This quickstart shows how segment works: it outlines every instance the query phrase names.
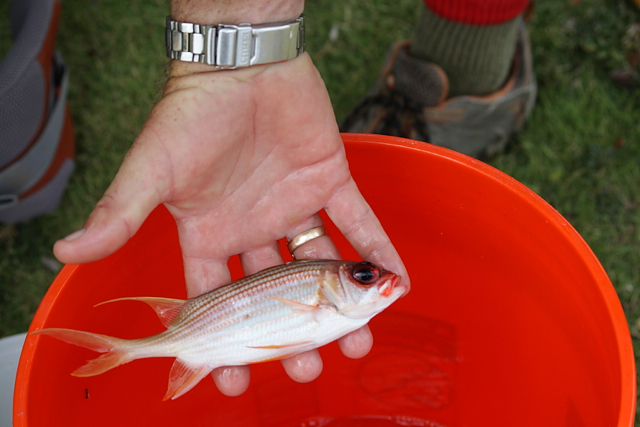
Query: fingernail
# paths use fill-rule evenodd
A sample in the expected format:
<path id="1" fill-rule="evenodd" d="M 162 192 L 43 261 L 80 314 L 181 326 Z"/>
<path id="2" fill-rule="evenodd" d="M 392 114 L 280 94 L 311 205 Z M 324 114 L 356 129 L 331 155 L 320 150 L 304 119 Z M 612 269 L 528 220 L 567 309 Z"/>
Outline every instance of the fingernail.
<path id="1" fill-rule="evenodd" d="M 86 229 L 82 228 L 70 234 L 63 239 L 66 241 L 72 241 L 80 237 L 84 234 L 85 230 Z"/>

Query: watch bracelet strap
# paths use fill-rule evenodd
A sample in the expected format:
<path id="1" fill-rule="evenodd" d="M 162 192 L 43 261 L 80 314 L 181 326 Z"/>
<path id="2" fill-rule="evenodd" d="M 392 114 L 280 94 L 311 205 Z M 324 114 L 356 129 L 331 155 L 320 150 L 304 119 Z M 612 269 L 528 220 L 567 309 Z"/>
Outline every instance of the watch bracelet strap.
<path id="1" fill-rule="evenodd" d="M 247 24 L 231 25 L 227 24 L 205 25 L 173 21 L 170 16 L 167 17 L 165 33 L 166 37 L 166 51 L 169 58 L 190 62 L 197 62 L 214 66 L 220 69 L 231 69 L 283 61 L 295 58 L 305 51 L 305 35 L 304 16 L 302 15 L 295 19 L 285 22 L 254 25 Z"/>

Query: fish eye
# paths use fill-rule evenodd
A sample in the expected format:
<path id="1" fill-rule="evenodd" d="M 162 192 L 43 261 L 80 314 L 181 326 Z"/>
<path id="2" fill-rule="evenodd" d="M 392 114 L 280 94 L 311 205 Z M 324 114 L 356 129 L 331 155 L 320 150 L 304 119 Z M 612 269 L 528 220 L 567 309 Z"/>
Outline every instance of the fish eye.
<path id="1" fill-rule="evenodd" d="M 377 267 L 370 263 L 365 262 L 355 266 L 352 272 L 353 278 L 358 282 L 363 285 L 371 285 L 378 279 L 379 275 L 379 271 Z"/>

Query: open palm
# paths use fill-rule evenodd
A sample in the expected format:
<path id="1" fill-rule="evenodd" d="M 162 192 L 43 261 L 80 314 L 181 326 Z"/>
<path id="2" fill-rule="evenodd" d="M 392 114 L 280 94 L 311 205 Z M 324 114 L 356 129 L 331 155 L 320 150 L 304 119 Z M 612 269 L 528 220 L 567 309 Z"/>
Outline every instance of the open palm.
<path id="1" fill-rule="evenodd" d="M 230 279 L 227 264 L 229 256 L 240 254 L 246 275 L 282 262 L 276 240 L 290 237 L 322 223 L 316 212 L 324 209 L 362 257 L 403 276 L 407 285 L 406 272 L 395 250 L 352 180 L 330 102 L 323 82 L 307 54 L 296 59 L 281 63 L 229 72 L 214 71 L 173 77 L 168 81 L 163 98 L 154 109 L 125 159 L 115 179 L 88 219 L 82 232 L 56 243 L 55 254 L 62 262 L 79 263 L 99 259 L 117 250 L 136 232 L 149 213 L 160 203 L 164 203 L 176 220 L 183 257 L 188 295 L 195 296 L 228 283 Z M 316 350 L 282 361 L 287 373 L 297 381 L 311 381 L 321 372 L 322 364 Z M 248 384 L 250 374 L 245 366 L 217 369 L 213 376 L 222 392 L 231 395 L 242 393 Z M 347 357 L 360 357 L 368 352 L 372 340 L 367 328 L 343 337 L 339 343 Z M 298 257 L 336 258 L 338 253 L 329 237 L 324 236 L 306 244 L 295 252 Z"/>

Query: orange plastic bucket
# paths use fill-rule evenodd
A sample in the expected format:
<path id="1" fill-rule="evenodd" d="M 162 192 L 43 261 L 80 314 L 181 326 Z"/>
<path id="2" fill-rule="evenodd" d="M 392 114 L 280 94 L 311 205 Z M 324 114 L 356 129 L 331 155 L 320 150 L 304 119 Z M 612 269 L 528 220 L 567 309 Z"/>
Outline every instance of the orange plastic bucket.
<path id="1" fill-rule="evenodd" d="M 371 322 L 375 343 L 371 353 L 359 361 L 343 358 L 335 343 L 320 349 L 326 365 L 319 379 L 306 385 L 292 382 L 277 362 L 253 366 L 251 387 L 239 398 L 222 397 L 209 377 L 176 401 L 163 402 L 172 359 L 141 359 L 92 378 L 75 378 L 69 374 L 97 353 L 43 337 L 28 337 L 20 362 L 14 401 L 15 427 L 147 425 L 232 426 L 516 426 L 632 426 L 636 406 L 635 365 L 628 327 L 616 293 L 599 262 L 580 236 L 563 217 L 526 187 L 489 166 L 446 149 L 397 138 L 367 135 L 344 135 L 353 175 L 402 255 L 413 280 L 413 291 Z M 65 267 L 44 298 L 30 328 L 68 327 L 128 338 L 145 336 L 163 330 L 153 311 L 132 301 L 92 308 L 99 302 L 125 296 L 185 297 L 183 271 L 174 222 L 165 209 L 159 207 L 127 245 L 111 257 L 91 264 Z M 358 257 L 331 223 L 328 230 L 347 259 Z M 234 278 L 242 274 L 237 260 L 231 261 Z"/>

